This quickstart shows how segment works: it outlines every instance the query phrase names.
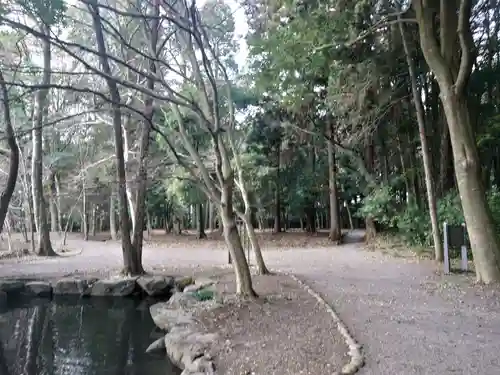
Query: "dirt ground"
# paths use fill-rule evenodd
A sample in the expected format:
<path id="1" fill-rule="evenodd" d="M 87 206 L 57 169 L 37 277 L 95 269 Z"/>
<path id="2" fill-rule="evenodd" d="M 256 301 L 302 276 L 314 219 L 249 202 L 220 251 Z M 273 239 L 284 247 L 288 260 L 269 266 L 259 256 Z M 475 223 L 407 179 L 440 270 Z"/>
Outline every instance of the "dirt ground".
<path id="1" fill-rule="evenodd" d="M 229 273 L 218 277 L 217 291 L 227 300 L 223 306 L 215 310 L 201 314 L 198 318 L 207 331 L 219 332 L 220 338 L 215 349 L 215 363 L 220 374 L 241 375 L 303 375 L 330 374 L 341 369 L 342 365 L 348 362 L 347 349 L 331 318 L 322 306 L 293 280 L 286 275 L 254 276 L 254 287 L 260 298 L 255 301 L 239 301 L 231 298 L 235 291 L 234 275 Z"/>
<path id="2" fill-rule="evenodd" d="M 262 241 L 264 258 L 270 270 L 281 270 L 294 273 L 322 295 L 336 310 L 353 335 L 363 347 L 367 365 L 359 371 L 360 375 L 402 374 L 407 375 L 489 375 L 500 374 L 500 363 L 498 356 L 500 349 L 500 290 L 497 286 L 479 287 L 473 283 L 473 276 L 457 274 L 447 276 L 437 272 L 433 262 L 425 259 L 392 256 L 386 251 L 367 251 L 363 244 L 357 243 L 365 236 L 361 230 L 349 233 L 349 241 L 343 246 L 321 246 L 321 236 L 308 236 L 303 233 L 283 235 L 286 244 L 307 241 L 305 246 L 293 246 L 273 247 L 272 242 Z M 31 276 L 42 277 L 120 268 L 122 261 L 122 249 L 118 242 L 82 241 L 80 235 L 75 234 L 69 237 L 68 248 L 73 252 L 54 258 L 0 259 L 0 277 L 6 278 Z M 148 271 L 183 272 L 198 272 L 227 264 L 227 251 L 221 241 L 199 241 L 190 236 L 164 237 L 162 246 L 152 236 L 153 245 L 146 241 L 143 254 L 143 264 Z M 290 332 L 292 325 L 283 325 Z M 287 353 L 274 353 L 278 357 Z M 290 348 L 281 345 L 285 352 Z"/>

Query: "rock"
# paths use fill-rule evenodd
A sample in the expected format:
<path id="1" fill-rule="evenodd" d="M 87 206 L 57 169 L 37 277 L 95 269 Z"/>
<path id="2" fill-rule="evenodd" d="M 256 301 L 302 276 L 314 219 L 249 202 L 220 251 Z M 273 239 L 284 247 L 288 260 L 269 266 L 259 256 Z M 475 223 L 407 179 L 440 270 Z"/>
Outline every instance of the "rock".
<path id="1" fill-rule="evenodd" d="M 153 342 L 153 343 L 149 345 L 145 352 L 149 354 L 153 354 L 158 352 L 162 352 L 165 353 L 165 341 L 164 337 L 161 337 Z"/>
<path id="2" fill-rule="evenodd" d="M 7 303 L 7 293 L 2 291 L 0 291 L 0 308 L 5 307 Z"/>
<path id="3" fill-rule="evenodd" d="M 150 306 L 150 313 L 153 320 L 156 326 L 160 328 L 168 331 L 177 326 L 188 326 L 194 324 L 194 319 L 192 314 L 182 309 L 171 309 L 167 302 L 162 303 L 158 303 Z"/>
<path id="4" fill-rule="evenodd" d="M 173 294 L 167 302 L 167 306 L 172 309 L 189 309 L 193 307 L 198 303 L 199 303 L 197 299 L 192 295 L 188 293 L 180 293 L 178 292 Z"/>
<path id="5" fill-rule="evenodd" d="M 183 369 L 187 369 L 194 372 L 200 370 L 195 367 L 195 360 L 205 356 L 205 353 L 211 349 L 212 345 L 218 337 L 218 334 L 197 332 L 190 328 L 184 328 L 174 327 L 165 337 L 165 345 L 168 356 L 174 364 Z"/>
<path id="6" fill-rule="evenodd" d="M 198 291 L 201 287 L 197 285 L 193 284 L 186 286 L 183 291 L 183 293 L 193 293 Z"/>
<path id="7" fill-rule="evenodd" d="M 171 293 L 175 281 L 173 277 L 155 276 L 142 276 L 137 279 L 137 284 L 150 296 L 163 296 Z"/>
<path id="8" fill-rule="evenodd" d="M 110 279 L 99 280 L 93 285 L 90 294 L 93 296 L 110 296 L 121 297 L 128 296 L 134 293 L 136 286 L 136 278 L 114 278 Z"/>
<path id="9" fill-rule="evenodd" d="M 193 284 L 194 282 L 193 278 L 190 276 L 181 276 L 183 277 L 179 277 L 175 278 L 174 283 L 174 284 L 176 291 L 182 292 L 186 286 Z"/>
<path id="10" fill-rule="evenodd" d="M 90 295 L 90 292 L 93 285 L 98 279 L 94 278 L 85 279 L 83 278 L 64 278 L 57 281 L 53 289 L 53 295 L 73 295 L 86 296 Z"/>
<path id="11" fill-rule="evenodd" d="M 13 294 L 22 292 L 25 286 L 24 282 L 17 280 L 1 280 L 0 283 L 0 291 L 10 294 Z"/>
<path id="12" fill-rule="evenodd" d="M 215 281 L 209 278 L 197 278 L 195 281 L 195 285 L 199 287 L 197 288 L 200 289 L 210 286 L 211 286 L 215 284 Z"/>
<path id="13" fill-rule="evenodd" d="M 214 362 L 208 358 L 204 356 L 194 360 L 193 362 L 186 366 L 181 374 L 188 375 L 186 374 L 193 375 L 214 375 L 216 374 Z"/>
<path id="14" fill-rule="evenodd" d="M 48 297 L 52 294 L 52 287 L 49 283 L 45 282 L 37 281 L 32 281 L 34 282 L 30 282 L 26 283 L 25 288 L 25 293 L 30 295 Z"/>

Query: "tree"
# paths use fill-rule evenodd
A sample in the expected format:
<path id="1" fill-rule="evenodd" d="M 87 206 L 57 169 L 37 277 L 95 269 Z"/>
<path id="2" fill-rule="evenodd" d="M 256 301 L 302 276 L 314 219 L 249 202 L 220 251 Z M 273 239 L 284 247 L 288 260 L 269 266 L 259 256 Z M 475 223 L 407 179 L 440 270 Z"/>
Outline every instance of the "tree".
<path id="1" fill-rule="evenodd" d="M 474 62 L 474 43 L 470 23 L 473 2 L 469 0 L 442 2 L 438 9 L 427 2 L 419 0 L 413 3 L 419 28 L 420 42 L 424 56 L 435 77 L 440 89 L 440 96 L 449 130 L 458 190 L 459 190 L 464 214 L 476 264 L 476 280 L 488 283 L 500 280 L 500 248 L 493 221 L 487 204 L 484 187 L 481 180 L 481 167 L 471 125 L 466 89 Z M 434 28 L 434 19 L 439 10 L 441 19 L 438 30 Z M 440 40 L 438 45 L 437 32 L 438 31 Z"/>

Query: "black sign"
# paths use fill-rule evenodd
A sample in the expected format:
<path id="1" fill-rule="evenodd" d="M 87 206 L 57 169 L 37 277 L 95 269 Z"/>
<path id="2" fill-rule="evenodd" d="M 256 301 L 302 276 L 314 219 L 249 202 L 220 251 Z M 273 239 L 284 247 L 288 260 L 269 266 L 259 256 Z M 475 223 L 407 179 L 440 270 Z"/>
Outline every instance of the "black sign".
<path id="1" fill-rule="evenodd" d="M 469 247 L 469 240 L 467 231 L 465 225 L 458 225 L 460 226 L 452 225 L 447 225 L 447 232 L 448 246 L 451 248 L 459 248 L 464 245 Z"/>

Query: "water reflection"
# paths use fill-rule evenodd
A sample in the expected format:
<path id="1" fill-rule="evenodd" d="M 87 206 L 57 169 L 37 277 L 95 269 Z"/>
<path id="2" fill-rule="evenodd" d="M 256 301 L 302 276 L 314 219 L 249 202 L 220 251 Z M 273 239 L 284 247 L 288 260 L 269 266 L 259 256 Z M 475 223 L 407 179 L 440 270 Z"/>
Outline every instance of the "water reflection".
<path id="1" fill-rule="evenodd" d="M 51 302 L 41 301 L 15 301 L 9 309 L 0 313 L 0 375 L 170 375 L 178 374 L 164 356 L 154 357 L 145 353 L 146 348 L 159 335 L 149 314 L 148 306 L 126 299 L 115 300 L 89 299 L 74 301 L 65 299 Z"/>

